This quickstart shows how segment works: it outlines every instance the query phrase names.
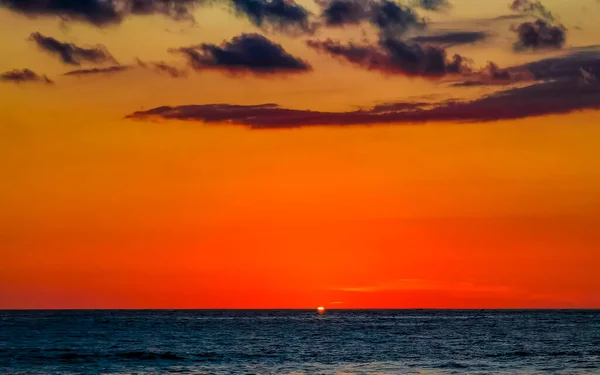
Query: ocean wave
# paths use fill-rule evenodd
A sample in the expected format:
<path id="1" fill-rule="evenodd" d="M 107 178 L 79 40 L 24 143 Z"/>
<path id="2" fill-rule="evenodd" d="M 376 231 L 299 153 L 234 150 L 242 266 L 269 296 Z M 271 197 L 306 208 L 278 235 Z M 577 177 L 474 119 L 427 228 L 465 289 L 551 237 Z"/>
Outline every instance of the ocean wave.
<path id="1" fill-rule="evenodd" d="M 499 353 L 494 353 L 486 354 L 485 356 L 489 358 L 493 358 L 512 357 L 525 357 L 532 356 L 535 354 L 534 353 L 526 351 L 513 351 L 515 352 Z"/>
<path id="2" fill-rule="evenodd" d="M 129 352 L 116 353 L 116 357 L 124 359 L 150 360 L 185 360 L 186 358 L 170 352 L 163 352 L 141 351 L 133 351 Z"/>
<path id="3" fill-rule="evenodd" d="M 599 355 L 600 351 L 593 350 L 589 351 L 570 351 L 566 350 L 564 351 L 542 352 L 535 353 L 528 351 L 519 351 L 500 353 L 489 353 L 484 356 L 490 358 L 515 357 L 528 357 L 532 356 L 549 357 L 581 357 Z"/>
<path id="4" fill-rule="evenodd" d="M 455 362 L 447 362 L 437 366 L 437 368 L 444 369 L 465 369 L 469 367 L 470 366 L 461 363 Z"/>
<path id="5" fill-rule="evenodd" d="M 203 352 L 201 353 L 197 353 L 193 355 L 195 358 L 201 361 L 205 361 L 212 362 L 224 358 L 224 356 L 225 355 L 214 352 Z"/>
<path id="6" fill-rule="evenodd" d="M 49 349 L 45 350 L 35 349 L 24 351 L 15 351 L 8 353 L 7 357 L 17 360 L 52 361 L 90 361 L 100 359 L 140 360 L 148 361 L 149 360 L 157 360 L 180 361 L 186 360 L 184 356 L 169 352 L 145 351 L 131 351 L 107 353 L 91 353 L 75 352 L 69 349 L 64 350 L 56 349 Z"/>

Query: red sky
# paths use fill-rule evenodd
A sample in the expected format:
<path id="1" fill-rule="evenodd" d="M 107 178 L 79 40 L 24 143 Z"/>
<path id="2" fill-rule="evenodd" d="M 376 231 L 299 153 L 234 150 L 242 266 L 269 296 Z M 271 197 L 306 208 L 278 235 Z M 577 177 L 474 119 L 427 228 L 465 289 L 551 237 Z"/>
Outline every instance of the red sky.
<path id="1" fill-rule="evenodd" d="M 45 8 L 34 15 L 15 7 L 0 6 L 1 61 L 0 104 L 0 308 L 312 308 L 321 305 L 331 308 L 600 308 L 600 159 L 599 94 L 600 51 L 589 46 L 598 45 L 599 27 L 594 16 L 600 6 L 596 1 L 547 0 L 543 4 L 554 16 L 543 18 L 550 26 L 565 29 L 565 43 L 523 47 L 515 28 L 544 16 L 510 10 L 510 1 L 450 1 L 451 6 L 434 12 L 399 2 L 429 20 L 426 28 L 411 23 L 405 31 L 389 30 L 364 18 L 360 25 L 325 26 L 321 6 L 307 0 L 298 4 L 309 11 L 306 24 L 279 24 L 277 19 L 257 24 L 225 3 L 206 8 L 191 0 L 184 20 L 125 11 L 117 18 L 97 18 L 97 13 L 71 13 Z M 360 46 L 368 57 L 354 63 L 350 53 L 334 56 L 310 47 L 305 41 L 330 39 L 347 48 Z M 413 66 L 401 60 L 383 39 L 385 32 L 411 48 L 421 63 Z M 415 42 L 416 37 L 437 37 L 458 31 L 480 39 L 451 45 Z M 240 54 L 233 66 L 205 51 L 219 49 Z M 38 44 L 29 37 L 34 32 L 62 43 L 59 47 Z M 450 60 L 455 53 L 465 57 L 469 68 L 454 72 Z M 63 75 L 76 70 L 105 69 L 112 66 L 123 68 L 118 72 Z M 250 48 L 235 37 L 257 33 L 269 41 L 252 36 Z M 440 51 L 446 55 L 443 70 L 433 62 Z M 488 67 L 491 60 L 504 70 L 496 76 Z M 491 18 L 521 14 L 522 18 Z M 251 56 L 268 56 L 256 63 Z"/>

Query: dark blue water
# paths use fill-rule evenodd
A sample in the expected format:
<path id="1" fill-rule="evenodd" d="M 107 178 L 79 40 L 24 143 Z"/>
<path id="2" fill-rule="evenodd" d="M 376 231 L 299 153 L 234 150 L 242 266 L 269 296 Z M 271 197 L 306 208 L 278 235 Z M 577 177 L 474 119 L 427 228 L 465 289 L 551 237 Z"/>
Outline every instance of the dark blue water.
<path id="1" fill-rule="evenodd" d="M 256 374 L 439 374 L 470 373 L 474 374 L 507 373 L 600 374 L 600 311 L 400 311 L 396 310 L 330 311 L 322 315 L 308 311 L 0 311 L 0 374 Z"/>

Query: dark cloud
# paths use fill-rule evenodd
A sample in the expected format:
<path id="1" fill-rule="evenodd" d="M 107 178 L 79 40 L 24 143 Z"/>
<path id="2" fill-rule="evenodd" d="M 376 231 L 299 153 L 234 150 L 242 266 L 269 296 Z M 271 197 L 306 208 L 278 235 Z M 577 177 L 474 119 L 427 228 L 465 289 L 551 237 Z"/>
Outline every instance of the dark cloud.
<path id="1" fill-rule="evenodd" d="M 583 84 L 573 80 L 560 80 L 558 81 L 544 82 L 525 87 L 509 89 L 468 102 L 448 101 L 429 105 L 402 102 L 369 109 L 346 112 L 328 112 L 286 109 L 273 104 L 242 106 L 222 104 L 172 107 L 161 107 L 146 111 L 134 113 L 127 118 L 139 119 L 154 118 L 173 119 L 214 123 L 224 123 L 241 125 L 256 129 L 276 129 L 312 126 L 340 126 L 382 124 L 414 124 L 430 122 L 485 122 L 517 119 L 554 114 L 563 114 L 586 109 L 600 109 L 600 84 Z"/>
<path id="2" fill-rule="evenodd" d="M 582 70 L 595 74 L 600 73 L 600 48 L 594 49 L 577 49 L 570 54 L 563 56 L 545 59 L 510 68 L 508 70 L 526 70 L 530 72 L 536 80 L 553 80 L 576 79 L 582 77 Z"/>
<path id="3" fill-rule="evenodd" d="M 28 69 L 24 69 L 20 70 L 16 70 L 5 72 L 0 74 L 0 81 L 5 82 L 19 83 L 35 82 L 47 84 L 51 84 L 55 83 L 45 75 L 40 75 Z"/>
<path id="4" fill-rule="evenodd" d="M 321 4 L 323 8 L 321 17 L 324 21 L 325 25 L 333 27 L 339 27 L 347 25 L 356 25 L 361 23 L 370 19 L 371 15 L 371 4 L 369 1 L 349 0 L 332 0 Z"/>
<path id="5" fill-rule="evenodd" d="M 482 80 L 470 79 L 472 80 L 467 80 L 456 82 L 449 85 L 452 87 L 475 87 L 486 86 L 490 86 L 494 85 L 494 81 L 490 81 Z M 499 83 L 499 85 L 505 85 L 505 83 Z"/>
<path id="6" fill-rule="evenodd" d="M 412 27 L 425 27 L 425 21 L 419 17 L 411 8 L 405 7 L 389 0 L 382 0 L 373 6 L 372 23 L 378 27 L 380 31 L 385 37 L 390 38 L 397 37 L 405 32 Z"/>
<path id="7" fill-rule="evenodd" d="M 510 85 L 523 82 L 532 82 L 534 79 L 533 74 L 525 68 L 515 68 L 503 69 L 493 62 L 489 62 L 487 67 L 476 72 L 471 72 L 470 77 L 463 81 L 453 83 L 451 86 L 458 87 L 490 86 L 495 86 Z"/>
<path id="8" fill-rule="evenodd" d="M 376 46 L 366 45 L 358 45 L 351 42 L 346 44 L 330 39 L 322 41 L 316 40 L 309 40 L 306 42 L 308 46 L 322 53 L 325 53 L 342 60 L 359 66 L 367 70 L 372 70 L 386 72 L 390 72 L 394 70 L 388 55 L 382 50 Z"/>
<path id="9" fill-rule="evenodd" d="M 363 22 L 369 22 L 379 30 L 379 43 L 375 45 L 349 43 L 345 44 L 331 39 L 322 41 L 314 40 L 307 41 L 308 46 L 320 52 L 325 53 L 368 70 L 379 71 L 388 74 L 400 74 L 416 76 L 439 76 L 451 71 L 459 70 L 462 66 L 462 58 L 458 56 L 450 61 L 446 59 L 446 53 L 444 49 L 436 46 L 424 46 L 415 42 L 408 43 L 397 38 L 411 28 L 425 26 L 425 21 L 418 16 L 411 8 L 389 0 L 323 0 L 320 4 L 323 9 L 321 16 L 327 26 L 342 26 L 356 24 Z"/>
<path id="10" fill-rule="evenodd" d="M 509 69 L 501 69 L 495 62 L 490 62 L 487 67 L 477 72 L 473 72 L 466 80 L 454 83 L 450 86 L 459 87 L 488 86 L 496 86 L 511 85 L 520 82 L 531 82 L 533 79 L 533 75 L 529 71 L 522 69 L 513 71 Z"/>
<path id="11" fill-rule="evenodd" d="M 121 23 L 125 18 L 131 15 L 142 15 L 161 14 L 176 20 L 193 20 L 191 12 L 195 6 L 202 4 L 202 0 L 74 0 L 0 0 L 0 6 L 21 14 L 32 17 L 43 16 L 57 17 L 69 21 L 78 21 L 92 24 L 96 26 L 107 26 Z"/>
<path id="12" fill-rule="evenodd" d="M 552 48 L 554 49 L 562 47 L 566 41 L 567 31 L 566 27 L 558 23 L 554 15 L 538 0 L 513 0 L 510 7 L 513 11 L 518 12 L 524 15 L 536 17 L 538 19 L 533 22 L 525 22 L 513 28 L 519 39 L 514 43 L 515 50 L 520 51 L 532 49 Z"/>
<path id="13" fill-rule="evenodd" d="M 63 74 L 63 75 L 68 76 L 83 76 L 92 75 L 107 74 L 111 74 L 123 72 L 130 70 L 132 66 L 122 65 L 116 65 L 118 66 L 113 66 L 105 68 L 81 69 L 71 71 Z"/>
<path id="14" fill-rule="evenodd" d="M 454 83 L 453 86 L 467 87 L 469 86 L 504 85 L 511 85 L 517 83 L 528 83 L 554 81 L 562 81 L 566 80 L 582 82 L 591 79 L 584 76 L 589 76 L 594 77 L 600 74 L 600 48 L 581 48 L 572 50 L 572 53 L 567 55 L 544 59 L 520 65 L 509 67 L 502 69 L 492 62 L 484 69 L 465 76 L 467 79 L 461 82 Z"/>
<path id="15" fill-rule="evenodd" d="M 600 48 L 579 48 L 564 56 L 549 58 L 503 69 L 492 63 L 480 71 L 464 74 L 474 79 L 454 84 L 458 86 L 501 85 L 520 83 L 528 86 L 508 88 L 471 101 L 444 101 L 436 103 L 414 102 L 387 103 L 367 109 L 345 112 L 328 112 L 286 109 L 273 104 L 253 106 L 209 105 L 173 107 L 160 107 L 149 111 L 134 113 L 128 117 L 140 119 L 150 117 L 219 123 L 232 123 L 254 128 L 289 128 L 320 125 L 339 126 L 378 124 L 413 124 L 429 122 L 485 122 L 517 119 L 555 114 L 564 114 L 582 110 L 600 109 L 600 80 L 596 77 L 600 72 Z M 363 65 L 367 59 L 381 54 L 381 49 L 374 47 L 361 47 L 330 42 L 316 42 Z M 383 54 L 369 63 L 373 69 L 382 70 L 381 65 L 389 66 L 388 56 Z"/>
<path id="16" fill-rule="evenodd" d="M 310 21 L 311 14 L 307 9 L 291 0 L 231 0 L 234 10 L 239 14 L 246 16 L 254 25 L 264 28 L 272 28 L 278 31 L 288 32 L 293 34 L 304 33 L 312 33 L 314 30 L 314 26 Z"/>
<path id="17" fill-rule="evenodd" d="M 355 25 L 365 22 L 369 22 L 373 25 L 384 35 L 388 37 L 396 37 L 404 33 L 411 27 L 425 27 L 425 21 L 416 14 L 413 9 L 388 0 L 326 0 L 320 2 L 322 9 L 321 17 L 326 25 L 332 27 L 342 27 L 348 25 Z"/>
<path id="18" fill-rule="evenodd" d="M 167 74 L 173 78 L 178 78 L 187 77 L 187 71 L 168 64 L 164 62 L 145 62 L 139 59 L 135 59 L 140 67 L 152 70 L 156 72 L 163 73 Z"/>
<path id="19" fill-rule="evenodd" d="M 359 66 L 366 70 L 379 71 L 388 74 L 398 74 L 410 76 L 418 76 L 435 78 L 448 74 L 457 74 L 468 70 L 464 58 L 459 55 L 454 55 L 453 59 L 448 59 L 444 49 L 433 46 L 425 46 L 415 43 L 409 43 L 396 39 L 382 39 L 378 46 L 366 45 L 358 45 L 351 43 L 345 44 L 329 39 L 324 41 L 307 40 L 308 46 L 318 51 Z"/>
<path id="20" fill-rule="evenodd" d="M 380 43 L 388 52 L 392 64 L 411 74 L 429 76 L 438 76 L 455 73 L 460 73 L 467 70 L 464 58 L 459 55 L 454 55 L 452 59 L 448 60 L 444 49 L 432 46 L 423 46 L 419 44 L 409 44 L 397 39 L 385 39 Z"/>
<path id="21" fill-rule="evenodd" d="M 202 0 L 125 0 L 125 3 L 128 3 L 130 13 L 136 15 L 145 15 L 160 14 L 174 20 L 183 21 L 193 21 L 194 19 L 191 13 L 195 7 L 206 3 Z"/>
<path id="22" fill-rule="evenodd" d="M 412 42 L 437 44 L 447 46 L 451 46 L 467 44 L 472 44 L 486 39 L 488 35 L 486 32 L 474 31 L 455 31 L 453 32 L 448 32 L 439 34 L 418 36 L 410 39 Z"/>
<path id="23" fill-rule="evenodd" d="M 561 25 L 556 26 L 550 24 L 543 20 L 540 19 L 534 22 L 524 22 L 514 29 L 518 36 L 518 41 L 514 44 L 515 50 L 539 49 L 546 48 L 561 48 L 564 44 L 566 40 L 566 29 Z"/>
<path id="24" fill-rule="evenodd" d="M 555 18 L 551 11 L 550 11 L 538 0 L 513 0 L 510 7 L 513 11 L 528 15 L 534 16 L 551 22 L 555 21 Z"/>
<path id="25" fill-rule="evenodd" d="M 179 48 L 170 51 L 184 54 L 188 59 L 192 68 L 199 71 L 206 70 L 219 70 L 234 73 L 251 73 L 257 75 L 265 75 L 301 73 L 313 70 L 309 63 L 286 52 L 283 47 L 259 34 L 242 34 L 229 41 L 225 41 L 221 45 L 209 44 L 203 44 L 196 46 Z"/>
<path id="26" fill-rule="evenodd" d="M 59 57 L 63 63 L 73 65 L 79 65 L 83 62 L 99 64 L 110 62 L 111 63 L 118 63 L 103 45 L 98 45 L 93 47 L 87 48 L 80 47 L 72 43 L 61 42 L 51 37 L 45 36 L 38 32 L 30 34 L 30 40 L 34 41 L 40 49 L 48 53 Z"/>
<path id="27" fill-rule="evenodd" d="M 424 9 L 432 11 L 437 11 L 442 9 L 447 8 L 450 6 L 448 0 L 417 0 L 417 2 L 418 6 Z"/>

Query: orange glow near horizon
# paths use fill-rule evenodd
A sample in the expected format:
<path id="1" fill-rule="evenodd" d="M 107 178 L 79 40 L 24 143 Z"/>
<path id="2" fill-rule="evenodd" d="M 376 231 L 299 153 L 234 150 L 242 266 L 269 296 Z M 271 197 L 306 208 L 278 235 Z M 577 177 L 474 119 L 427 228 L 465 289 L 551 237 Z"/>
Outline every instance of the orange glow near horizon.
<path id="1" fill-rule="evenodd" d="M 30 18 L 0 8 L 0 35 L 3 51 L 0 73 L 26 67 L 56 79 L 56 85 L 0 83 L 0 309 L 139 308 L 300 308 L 304 309 L 405 308 L 600 308 L 600 157 L 600 111 L 588 109 L 557 115 L 545 114 L 516 120 L 346 126 L 318 126 L 293 129 L 253 129 L 238 124 L 169 120 L 131 120 L 124 117 L 134 112 L 164 106 L 220 104 L 249 105 L 276 103 L 288 109 L 320 111 L 354 111 L 396 101 L 438 103 L 479 98 L 501 90 L 501 86 L 457 88 L 444 79 L 385 74 L 349 64 L 307 48 L 305 38 L 328 38 L 329 33 L 300 37 L 254 27 L 250 22 L 216 6 L 197 12 L 198 27 L 155 16 L 126 19 L 122 24 L 101 28 L 80 22 L 65 27 L 58 20 L 44 17 Z M 183 57 L 168 51 L 173 48 L 226 41 L 243 32 L 266 34 L 293 55 L 309 61 L 315 70 L 294 75 L 266 77 L 216 71 L 193 72 Z M 598 43 L 599 27 L 595 19 L 586 18 L 568 0 L 547 0 L 548 5 L 570 29 L 564 49 L 526 53 L 515 52 L 509 23 L 490 31 L 486 42 L 447 47 L 448 56 L 458 53 L 468 57 L 477 71 L 491 60 L 506 68 L 561 55 Z M 121 64 L 133 66 L 136 56 L 145 61 L 163 61 L 189 70 L 188 76 L 176 78 L 137 67 L 126 73 L 74 77 L 62 75 L 73 67 L 40 50 L 26 39 L 34 31 L 82 45 L 104 44 Z M 504 2 L 456 1 L 449 14 L 429 14 L 431 33 L 497 26 L 489 19 L 510 12 Z M 349 28 L 330 31 L 336 38 L 361 41 L 372 34 Z M 595 0 L 584 0 L 586 7 L 599 7 Z"/>

